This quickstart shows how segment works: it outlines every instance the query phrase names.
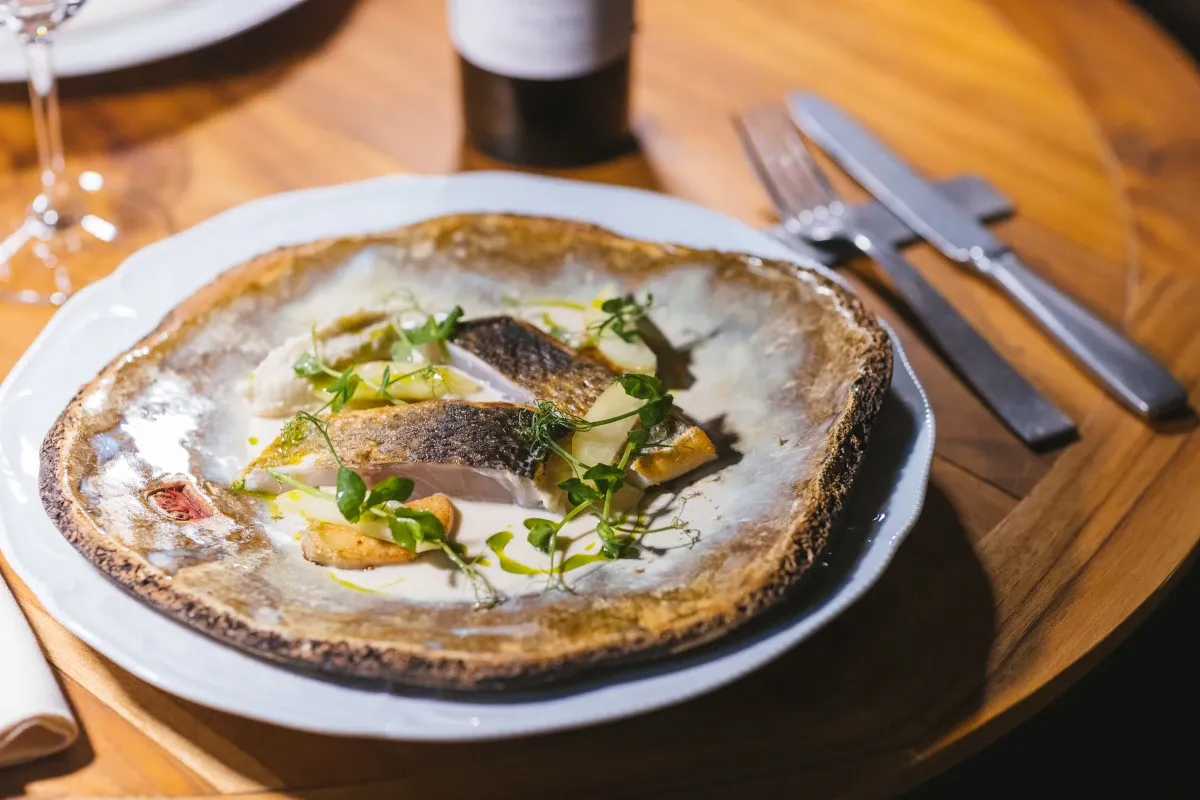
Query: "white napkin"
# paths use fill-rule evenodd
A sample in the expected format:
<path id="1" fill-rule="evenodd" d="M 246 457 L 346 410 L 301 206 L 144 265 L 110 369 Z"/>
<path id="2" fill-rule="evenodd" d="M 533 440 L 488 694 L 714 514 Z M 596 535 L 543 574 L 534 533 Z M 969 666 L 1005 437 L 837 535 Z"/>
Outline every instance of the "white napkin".
<path id="1" fill-rule="evenodd" d="M 0 577 L 0 768 L 25 762 L 60 751 L 73 743 L 78 733 L 78 726 L 34 636 L 4 580 Z"/>

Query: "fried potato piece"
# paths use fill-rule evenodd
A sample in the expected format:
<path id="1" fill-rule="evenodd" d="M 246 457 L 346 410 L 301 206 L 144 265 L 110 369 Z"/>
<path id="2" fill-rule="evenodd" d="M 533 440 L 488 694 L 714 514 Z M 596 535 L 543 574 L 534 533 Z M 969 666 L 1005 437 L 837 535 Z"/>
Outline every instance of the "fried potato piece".
<path id="1" fill-rule="evenodd" d="M 364 534 L 355 525 L 325 522 L 313 522 L 306 531 L 301 542 L 303 555 L 306 559 L 319 565 L 349 570 L 368 569 L 374 567 L 406 563 L 412 561 L 418 554 L 397 545 Z M 439 519 L 447 533 L 452 532 L 455 519 L 455 510 L 448 496 L 437 494 L 405 504 L 409 508 L 429 512 Z"/>

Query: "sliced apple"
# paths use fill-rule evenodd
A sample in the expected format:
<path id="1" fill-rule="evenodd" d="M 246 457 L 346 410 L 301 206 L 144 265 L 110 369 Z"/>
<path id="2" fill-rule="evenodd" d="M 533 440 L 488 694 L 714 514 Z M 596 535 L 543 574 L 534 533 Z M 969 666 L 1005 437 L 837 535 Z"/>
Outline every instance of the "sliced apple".
<path id="1" fill-rule="evenodd" d="M 574 433 L 571 443 L 571 454 L 586 465 L 613 464 L 618 460 L 629 433 L 638 421 L 636 414 L 625 419 Z M 647 401 L 627 395 L 620 383 L 614 383 L 603 392 L 584 416 L 585 420 L 594 422 L 619 416 L 639 409 Z"/>
<path id="2" fill-rule="evenodd" d="M 631 341 L 625 340 L 612 331 L 610 327 L 605 327 L 596 340 L 594 347 L 613 367 L 623 372 L 654 375 L 657 370 L 657 358 L 652 350 L 638 337 Z M 585 333 L 590 334 L 611 316 L 601 308 L 605 301 L 618 296 L 616 287 L 610 284 L 602 290 L 584 311 Z"/>
<path id="3" fill-rule="evenodd" d="M 388 392 L 392 397 L 407 401 L 416 401 L 447 397 L 464 397 L 480 390 L 479 385 L 455 369 L 443 366 L 431 366 L 424 368 L 410 363 L 376 361 L 355 366 L 355 372 L 365 381 L 359 385 L 353 398 L 355 402 L 382 402 L 377 389 L 381 384 L 385 368 L 390 372 Z"/>

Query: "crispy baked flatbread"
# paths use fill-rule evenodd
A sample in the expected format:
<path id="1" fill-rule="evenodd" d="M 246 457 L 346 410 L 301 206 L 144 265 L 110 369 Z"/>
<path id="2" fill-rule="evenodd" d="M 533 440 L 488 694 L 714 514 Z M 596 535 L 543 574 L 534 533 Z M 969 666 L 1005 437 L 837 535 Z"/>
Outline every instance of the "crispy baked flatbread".
<path id="1" fill-rule="evenodd" d="M 441 687 L 488 689 L 540 683 L 594 667 L 676 651 L 712 639 L 781 599 L 826 548 L 891 377 L 892 351 L 886 334 L 852 294 L 813 271 L 747 256 L 629 240 L 594 226 L 559 220 L 501 215 L 457 215 L 415 224 L 388 234 L 323 241 L 274 251 L 230 270 L 166 316 L 158 328 L 103 370 L 63 412 L 42 448 L 41 495 L 49 515 L 77 549 L 125 589 L 178 620 L 229 644 L 266 658 L 331 674 Z M 252 455 L 246 443 L 248 406 L 239 385 L 272 347 L 322 321 L 382 302 L 390 292 L 412 291 L 444 308 L 461 303 L 469 318 L 504 312 L 506 296 L 583 296 L 612 281 L 627 291 L 654 291 L 654 320 L 681 355 L 669 370 L 679 406 L 717 442 L 722 458 L 667 488 L 670 514 L 688 497 L 686 514 L 697 539 L 693 545 L 600 565 L 576 580 L 573 591 L 506 591 L 506 602 L 488 611 L 474 610 L 466 590 L 449 599 L 351 590 L 302 557 L 299 542 L 280 535 L 264 501 L 231 491 L 228 484 Z"/>

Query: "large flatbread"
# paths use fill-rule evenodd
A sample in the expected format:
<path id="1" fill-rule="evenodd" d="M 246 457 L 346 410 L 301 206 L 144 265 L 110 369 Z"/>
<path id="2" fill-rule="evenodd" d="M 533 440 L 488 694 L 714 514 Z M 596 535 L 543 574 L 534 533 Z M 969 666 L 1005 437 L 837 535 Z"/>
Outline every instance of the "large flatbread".
<path id="1" fill-rule="evenodd" d="M 127 591 L 189 626 L 261 657 L 326 673 L 438 687 L 489 689 L 544 682 L 594 667 L 674 652 L 718 637 L 776 602 L 810 569 L 830 540 L 891 376 L 892 350 L 886 334 L 852 294 L 814 271 L 742 255 L 630 240 L 593 226 L 561 220 L 500 215 L 461 215 L 435 219 L 386 234 L 324 241 L 274 251 L 228 271 L 166 316 L 156 330 L 104 369 L 65 409 L 42 448 L 41 495 L 51 519 L 78 550 Z M 688 502 L 695 545 L 598 566 L 569 591 L 520 592 L 488 611 L 473 610 L 469 596 L 427 603 L 418 597 L 352 591 L 300 556 L 298 545 L 273 535 L 264 502 L 229 490 L 231 478 L 247 459 L 246 402 L 237 387 L 270 348 L 318 323 L 408 289 L 444 308 L 460 303 L 470 316 L 501 312 L 510 294 L 586 297 L 613 280 L 629 291 L 655 293 L 654 322 L 680 350 L 678 405 L 704 425 L 722 449 L 722 458 L 673 491 Z"/>

